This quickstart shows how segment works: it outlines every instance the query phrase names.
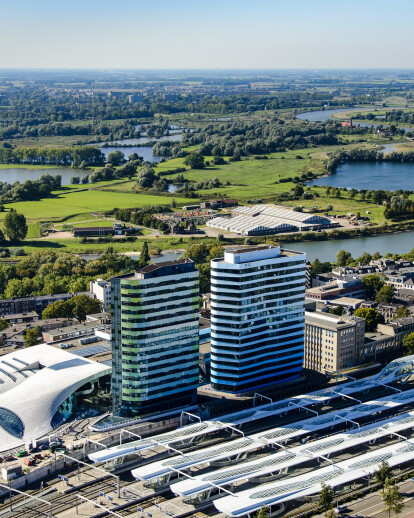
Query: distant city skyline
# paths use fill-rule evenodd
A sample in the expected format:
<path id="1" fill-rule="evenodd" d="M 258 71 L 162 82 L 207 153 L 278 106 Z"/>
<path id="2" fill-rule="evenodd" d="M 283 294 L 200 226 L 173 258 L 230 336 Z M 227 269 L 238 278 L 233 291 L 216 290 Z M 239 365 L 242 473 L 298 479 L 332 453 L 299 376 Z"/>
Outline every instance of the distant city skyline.
<path id="1" fill-rule="evenodd" d="M 414 4 L 407 0 L 398 0 L 391 5 L 383 0 L 348 1 L 340 4 L 326 0 L 298 0 L 288 3 L 275 0 L 211 0 L 207 2 L 192 0 L 158 0 L 151 2 L 136 0 L 61 0 L 57 2 L 50 0 L 16 0 L 2 5 L 2 19 L 0 68 L 89 68 L 122 69 L 203 69 L 352 68 L 410 68 L 414 66 L 411 49 L 414 41 L 411 25 L 414 13 Z"/>

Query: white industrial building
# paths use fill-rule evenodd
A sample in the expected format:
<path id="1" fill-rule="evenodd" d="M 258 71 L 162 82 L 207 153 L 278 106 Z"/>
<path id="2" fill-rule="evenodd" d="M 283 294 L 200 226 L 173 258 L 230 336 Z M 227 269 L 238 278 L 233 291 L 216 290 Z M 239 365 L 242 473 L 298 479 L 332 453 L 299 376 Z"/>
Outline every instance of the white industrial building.
<path id="1" fill-rule="evenodd" d="M 207 226 L 247 236 L 252 235 L 274 234 L 286 232 L 305 231 L 310 231 L 338 227 L 339 223 L 333 223 L 328 217 L 295 211 L 273 205 L 256 205 L 254 206 L 243 206 L 233 209 L 231 218 L 221 217 L 215 218 L 207 222 Z"/>

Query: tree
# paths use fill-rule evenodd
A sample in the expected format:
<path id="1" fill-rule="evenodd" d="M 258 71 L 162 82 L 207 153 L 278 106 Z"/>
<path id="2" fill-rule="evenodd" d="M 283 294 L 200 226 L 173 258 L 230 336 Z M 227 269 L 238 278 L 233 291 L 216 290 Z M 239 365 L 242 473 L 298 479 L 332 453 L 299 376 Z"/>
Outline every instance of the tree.
<path id="1" fill-rule="evenodd" d="M 329 510 L 330 509 L 331 509 L 334 498 L 334 491 L 332 487 L 328 485 L 323 482 L 321 486 L 321 490 L 319 494 L 319 505 L 320 509 L 324 512 Z"/>
<path id="2" fill-rule="evenodd" d="M 74 302 L 74 306 L 72 312 L 73 316 L 80 322 L 85 321 L 88 314 L 93 314 L 98 313 L 102 311 L 102 303 L 97 299 L 93 299 L 86 295 L 79 295 L 70 299 Z"/>
<path id="3" fill-rule="evenodd" d="M 204 264 L 199 264 L 198 263 L 197 268 L 199 272 L 199 292 L 202 294 L 209 293 L 210 291 L 211 268 L 210 264 L 208 263 L 202 263 Z"/>
<path id="4" fill-rule="evenodd" d="M 392 479 L 392 471 L 387 461 L 383 460 L 380 465 L 380 467 L 376 470 L 373 473 L 376 483 L 380 484 L 384 486 L 385 483 L 387 479 L 390 480 Z"/>
<path id="5" fill-rule="evenodd" d="M 400 306 L 397 308 L 395 320 L 403 318 L 410 316 L 410 312 L 408 308 L 404 306 Z"/>
<path id="6" fill-rule="evenodd" d="M 342 316 L 344 312 L 343 307 L 339 305 L 338 306 L 330 308 L 329 311 L 330 314 L 333 314 L 338 316 Z"/>
<path id="7" fill-rule="evenodd" d="M 123 163 L 125 162 L 125 158 L 124 154 L 120 151 L 119 150 L 115 150 L 115 151 L 109 153 L 107 157 L 107 162 L 111 164 L 111 165 L 115 167 L 119 166 Z"/>
<path id="8" fill-rule="evenodd" d="M 146 241 L 144 241 L 142 250 L 139 257 L 139 266 L 142 267 L 146 266 L 150 261 L 150 258 L 148 246 L 148 242 Z"/>
<path id="9" fill-rule="evenodd" d="M 365 265 L 369 264 L 370 260 L 371 262 L 372 257 L 368 252 L 364 252 L 361 256 L 357 258 L 357 261 L 362 264 Z"/>
<path id="10" fill-rule="evenodd" d="M 10 326 L 10 325 L 5 319 L 1 318 L 0 319 L 0 331 L 2 331 Z"/>
<path id="11" fill-rule="evenodd" d="M 321 262 L 316 258 L 311 264 L 311 276 L 323 273 L 327 273 L 332 271 L 332 264 L 329 262 Z"/>
<path id="12" fill-rule="evenodd" d="M 4 229 L 5 233 L 8 237 L 11 242 L 18 242 L 24 240 L 28 231 L 25 215 L 17 213 L 14 209 L 10 209 L 4 220 Z"/>
<path id="13" fill-rule="evenodd" d="M 337 252 L 336 257 L 338 266 L 346 266 L 351 259 L 352 261 L 352 258 L 351 253 L 345 250 L 342 249 Z"/>
<path id="14" fill-rule="evenodd" d="M 355 311 L 354 315 L 365 319 L 365 326 L 367 331 L 371 331 L 375 330 L 378 324 L 383 322 L 383 317 L 379 312 L 372 308 L 359 308 Z"/>
<path id="15" fill-rule="evenodd" d="M 335 518 L 337 517 L 337 513 L 335 509 L 330 509 L 325 512 L 325 518 Z"/>
<path id="16" fill-rule="evenodd" d="M 385 285 L 379 290 L 375 300 L 379 303 L 390 303 L 393 301 L 394 297 L 394 291 L 392 286 L 390 285 Z"/>
<path id="17" fill-rule="evenodd" d="M 42 313 L 42 319 L 59 318 L 76 318 L 81 322 L 86 319 L 86 315 L 102 312 L 102 305 L 100 301 L 92 298 L 87 295 L 77 295 L 66 301 L 57 301 L 49 305 Z"/>
<path id="18" fill-rule="evenodd" d="M 296 185 L 293 192 L 294 196 L 302 196 L 304 192 L 304 190 L 302 186 L 300 185 Z"/>
<path id="19" fill-rule="evenodd" d="M 255 518 L 267 518 L 267 512 L 266 507 L 263 506 L 255 515 Z"/>
<path id="20" fill-rule="evenodd" d="M 365 287 L 365 295 L 366 299 L 371 300 L 375 300 L 377 295 L 381 288 L 385 285 L 384 276 L 379 274 L 373 274 L 365 276 L 361 279 Z"/>
<path id="21" fill-rule="evenodd" d="M 185 158 L 184 163 L 186 165 L 190 166 L 191 169 L 200 169 L 204 168 L 204 156 L 200 153 L 196 152 L 192 152 Z"/>
<path id="22" fill-rule="evenodd" d="M 384 485 L 384 488 L 381 493 L 381 497 L 384 503 L 384 507 L 387 512 L 388 510 L 389 517 L 391 516 L 391 512 L 398 516 L 401 512 L 404 506 L 403 497 L 399 491 L 398 486 L 387 478 Z"/>
<path id="23" fill-rule="evenodd" d="M 197 245 L 192 245 L 188 247 L 183 257 L 191 259 L 196 264 L 201 264 L 207 262 L 207 257 L 209 253 L 209 248 L 204 244 Z"/>
<path id="24" fill-rule="evenodd" d="M 172 198 L 170 206 L 172 207 L 170 208 L 176 208 L 176 203 L 175 198 Z"/>
<path id="25" fill-rule="evenodd" d="M 403 346 L 406 347 L 409 353 L 410 354 L 414 354 L 414 332 L 412 332 L 404 337 L 403 340 Z"/>
<path id="26" fill-rule="evenodd" d="M 140 169 L 138 174 L 137 181 L 138 185 L 141 187 L 147 188 L 151 188 L 153 185 L 157 177 L 152 167 L 148 165 L 146 165 Z"/>
<path id="27" fill-rule="evenodd" d="M 24 336 L 25 346 L 26 347 L 30 347 L 38 344 L 39 340 L 39 339 L 42 335 L 42 330 L 40 326 L 37 325 L 32 328 L 27 329 Z"/>
<path id="28" fill-rule="evenodd" d="M 330 203 L 328 206 L 327 204 L 326 211 L 327 212 L 329 212 L 333 210 L 333 207 Z"/>

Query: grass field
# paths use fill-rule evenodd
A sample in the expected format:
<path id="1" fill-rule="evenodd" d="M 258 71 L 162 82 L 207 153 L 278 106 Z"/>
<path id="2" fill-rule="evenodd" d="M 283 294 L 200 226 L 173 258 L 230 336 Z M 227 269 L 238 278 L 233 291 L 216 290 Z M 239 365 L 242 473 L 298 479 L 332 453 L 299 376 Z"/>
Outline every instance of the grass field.
<path id="1" fill-rule="evenodd" d="M 397 110 L 405 112 L 413 112 L 414 108 L 405 108 L 395 107 L 389 106 L 391 107 L 377 108 L 365 108 L 357 109 L 354 111 L 346 111 L 334 113 L 331 117 L 335 119 L 348 119 L 352 118 L 355 119 L 358 113 L 364 112 L 365 113 L 371 113 L 377 116 L 385 115 L 386 112 L 393 111 Z M 373 121 L 365 120 L 362 122 L 377 122 Z M 380 123 L 382 121 L 376 121 Z"/>
<path id="2" fill-rule="evenodd" d="M 112 247 L 116 252 L 128 252 L 141 251 L 145 238 L 141 238 L 134 242 L 125 242 L 121 239 L 112 241 L 111 243 L 97 243 L 92 241 L 87 243 L 81 243 L 80 239 L 28 240 L 24 242 L 23 247 L 26 253 L 31 253 L 35 251 L 51 249 L 57 251 L 76 253 L 99 253 L 105 251 L 108 247 Z M 217 241 L 213 238 L 209 238 L 205 236 L 201 236 L 198 238 L 183 238 L 167 236 L 162 236 L 158 237 L 151 237 L 149 244 L 150 251 L 155 249 L 164 250 L 186 248 L 188 244 L 197 243 L 211 243 Z"/>
<path id="3" fill-rule="evenodd" d="M 312 155 L 315 150 L 309 149 L 270 154 L 267 160 L 257 160 L 250 158 L 235 162 L 229 162 L 224 165 L 207 167 L 201 170 L 189 170 L 183 173 L 186 179 L 194 181 L 202 181 L 216 177 L 224 184 L 227 180 L 233 185 L 200 191 L 200 193 L 209 197 L 216 195 L 225 195 L 243 200 L 254 198 L 262 198 L 271 199 L 276 193 L 288 191 L 293 187 L 294 183 L 277 183 L 280 179 L 299 175 L 305 172 L 312 172 L 320 176 L 324 171 L 324 162 L 319 155 L 316 160 Z M 183 159 L 172 159 L 167 162 L 157 165 L 156 171 L 164 171 L 184 166 Z M 336 147 L 330 148 L 319 148 L 325 158 L 327 151 L 333 151 Z M 206 160 L 212 160 L 212 157 L 206 157 Z M 177 175 L 173 174 L 169 178 L 173 178 Z M 300 155 L 302 159 L 295 158 Z"/>
<path id="4" fill-rule="evenodd" d="M 6 209 L 13 208 L 20 213 L 24 214 L 30 222 L 39 221 L 61 221 L 71 216 L 82 215 L 97 211 L 102 212 L 116 208 L 127 208 L 142 207 L 154 205 L 170 205 L 171 201 L 171 197 L 167 196 L 160 196 L 144 194 L 124 193 L 114 193 L 98 190 L 88 190 L 79 192 L 65 192 L 52 197 L 34 201 L 24 201 L 6 205 Z M 188 199 L 177 197 L 175 199 L 177 204 L 181 205 L 190 203 Z M 4 219 L 6 212 L 0 213 L 0 221 Z"/>

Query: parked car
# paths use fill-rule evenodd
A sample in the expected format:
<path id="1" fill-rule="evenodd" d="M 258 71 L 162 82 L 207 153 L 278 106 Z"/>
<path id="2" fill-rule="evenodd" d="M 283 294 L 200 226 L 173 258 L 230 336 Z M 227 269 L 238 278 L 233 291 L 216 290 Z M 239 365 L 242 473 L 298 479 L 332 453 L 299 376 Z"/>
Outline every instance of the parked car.
<path id="1" fill-rule="evenodd" d="M 18 452 L 16 456 L 20 458 L 20 457 L 24 457 L 28 455 L 28 452 L 26 450 L 22 450 Z"/>

